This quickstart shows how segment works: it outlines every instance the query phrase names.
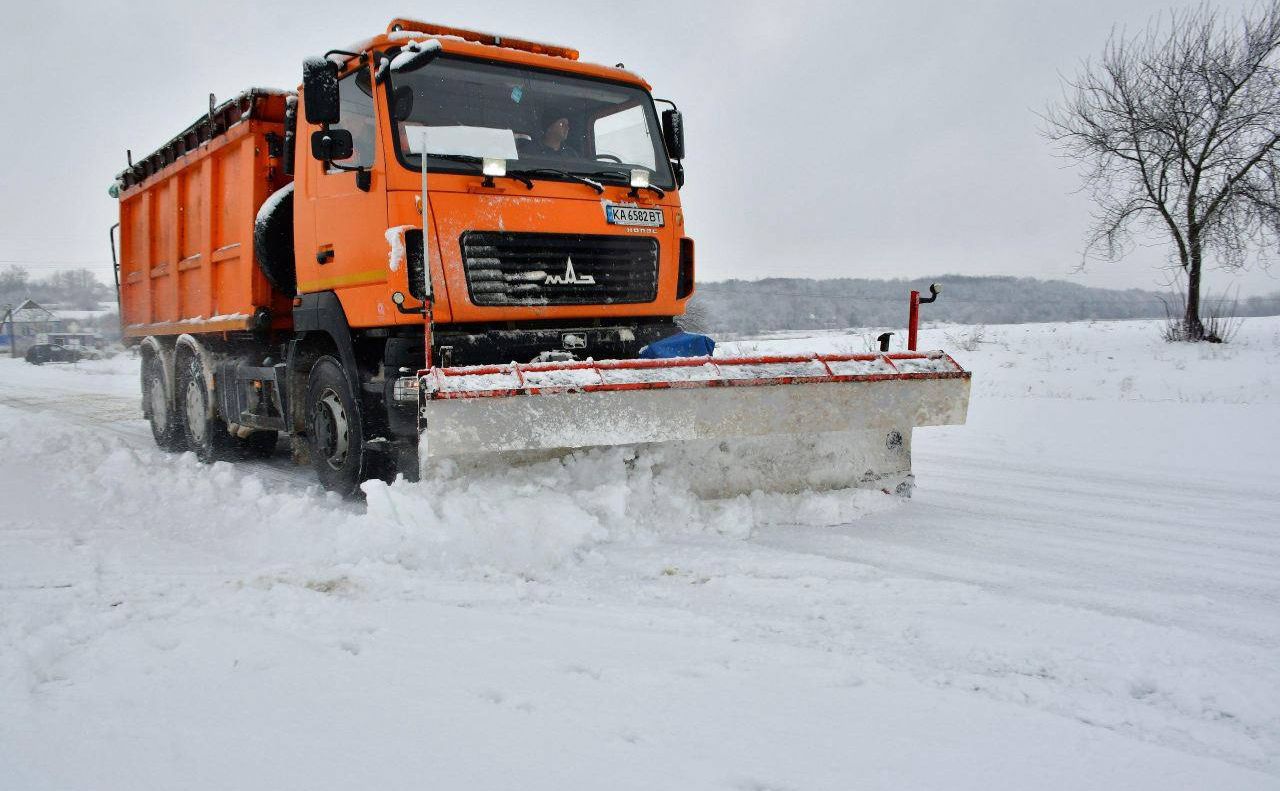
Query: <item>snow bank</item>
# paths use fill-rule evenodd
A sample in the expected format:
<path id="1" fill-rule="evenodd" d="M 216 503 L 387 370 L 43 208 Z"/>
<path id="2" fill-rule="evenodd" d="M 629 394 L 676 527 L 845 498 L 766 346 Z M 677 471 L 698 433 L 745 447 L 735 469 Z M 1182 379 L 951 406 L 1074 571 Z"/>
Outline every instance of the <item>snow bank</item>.
<path id="1" fill-rule="evenodd" d="M 798 495 L 756 492 L 726 500 L 703 500 L 691 490 L 689 465 L 700 463 L 698 458 L 674 458 L 669 454 L 637 454 L 629 449 L 609 448 L 578 452 L 562 458 L 520 466 L 462 467 L 452 462 L 442 463 L 427 480 L 417 484 L 366 482 L 367 521 L 408 537 L 398 559 L 407 565 L 481 566 L 516 572 L 529 572 L 587 558 L 598 544 L 624 542 L 651 543 L 665 537 L 705 534 L 747 539 L 756 527 L 769 524 L 826 525 L 845 522 L 901 504 L 898 499 L 873 490 L 853 489 Z"/>
<path id="2" fill-rule="evenodd" d="M 222 462 L 206 468 L 188 454 L 176 457 L 43 414 L 0 421 L 0 444 L 11 449 L 9 463 L 42 470 L 40 488 L 66 492 L 63 506 L 78 514 L 110 513 L 126 517 L 131 529 L 153 541 L 190 543 L 215 554 L 258 565 L 262 574 L 285 568 L 321 574 L 370 563 L 465 574 L 503 572 L 525 576 L 589 558 L 596 547 L 608 543 L 649 543 L 671 536 L 707 534 L 746 539 L 758 525 L 781 523 L 827 525 L 898 505 L 897 498 L 861 489 L 801 495 L 755 493 L 725 501 L 705 501 L 692 494 L 684 471 L 698 459 L 672 459 L 652 454 L 638 458 L 624 449 L 595 450 L 517 467 L 464 468 L 448 462 L 423 483 L 367 481 L 365 507 L 319 493 L 307 468 L 290 469 L 308 484 L 271 476 L 272 468 Z M 64 460 L 53 468 L 46 464 L 50 457 Z"/>

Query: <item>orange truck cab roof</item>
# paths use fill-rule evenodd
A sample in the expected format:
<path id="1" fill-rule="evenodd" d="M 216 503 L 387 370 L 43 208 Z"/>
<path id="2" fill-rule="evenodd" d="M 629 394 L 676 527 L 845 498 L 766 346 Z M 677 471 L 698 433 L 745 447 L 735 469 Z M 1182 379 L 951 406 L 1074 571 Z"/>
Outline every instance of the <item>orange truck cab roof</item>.
<path id="1" fill-rule="evenodd" d="M 635 84 L 649 91 L 650 85 L 638 75 L 625 69 L 580 61 L 578 50 L 560 45 L 538 42 L 507 36 L 424 22 L 406 18 L 396 18 L 390 22 L 385 33 L 352 45 L 351 50 L 358 53 L 380 48 L 400 46 L 410 41 L 432 38 L 439 40 L 444 51 L 454 54 L 467 55 L 562 71 Z"/>

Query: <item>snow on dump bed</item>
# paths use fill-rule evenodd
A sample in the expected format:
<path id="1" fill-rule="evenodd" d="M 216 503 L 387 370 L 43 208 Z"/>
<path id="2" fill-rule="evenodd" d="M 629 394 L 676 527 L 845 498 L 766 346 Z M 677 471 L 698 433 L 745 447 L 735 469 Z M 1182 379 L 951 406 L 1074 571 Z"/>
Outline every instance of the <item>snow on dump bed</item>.
<path id="1" fill-rule="evenodd" d="M 604 362 L 597 365 L 571 362 L 558 366 L 543 364 L 503 366 L 494 371 L 491 367 L 464 367 L 447 369 L 427 379 L 429 392 L 464 395 L 497 392 L 544 390 L 571 390 L 594 387 L 673 384 L 770 382 L 793 379 L 817 380 L 838 377 L 880 377 L 898 374 L 924 374 L 955 373 L 964 370 L 941 351 L 919 356 L 827 356 L 793 360 L 773 361 L 750 357 L 734 358 L 676 358 L 668 361 Z"/>

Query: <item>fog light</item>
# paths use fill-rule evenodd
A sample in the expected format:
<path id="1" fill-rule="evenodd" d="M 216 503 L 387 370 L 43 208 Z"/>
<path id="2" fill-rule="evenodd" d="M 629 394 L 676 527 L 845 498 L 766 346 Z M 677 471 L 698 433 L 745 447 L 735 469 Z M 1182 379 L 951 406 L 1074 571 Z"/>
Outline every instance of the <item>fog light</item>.
<path id="1" fill-rule="evenodd" d="M 650 187 L 650 174 L 648 170 L 644 169 L 632 169 L 630 172 L 630 186 L 634 189 L 641 189 Z"/>
<path id="2" fill-rule="evenodd" d="M 507 160 L 500 158 L 484 157 L 482 161 L 482 171 L 484 176 L 492 178 L 497 177 L 504 177 L 507 172 Z"/>

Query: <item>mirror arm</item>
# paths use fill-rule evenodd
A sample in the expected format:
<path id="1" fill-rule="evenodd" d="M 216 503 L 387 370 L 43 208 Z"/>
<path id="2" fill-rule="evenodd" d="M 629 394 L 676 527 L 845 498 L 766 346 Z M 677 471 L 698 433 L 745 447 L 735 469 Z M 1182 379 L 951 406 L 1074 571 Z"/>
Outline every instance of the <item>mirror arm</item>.
<path id="1" fill-rule="evenodd" d="M 331 49 L 322 56 L 327 59 L 332 55 L 340 55 L 352 58 L 360 58 L 360 65 L 364 65 L 367 61 L 368 57 L 366 53 L 356 53 L 338 49 Z"/>
<path id="2" fill-rule="evenodd" d="M 356 187 L 362 191 L 367 192 L 371 189 L 371 172 L 370 168 L 363 166 L 349 166 L 330 160 L 325 160 L 326 168 L 333 168 L 342 171 L 356 173 Z"/>

